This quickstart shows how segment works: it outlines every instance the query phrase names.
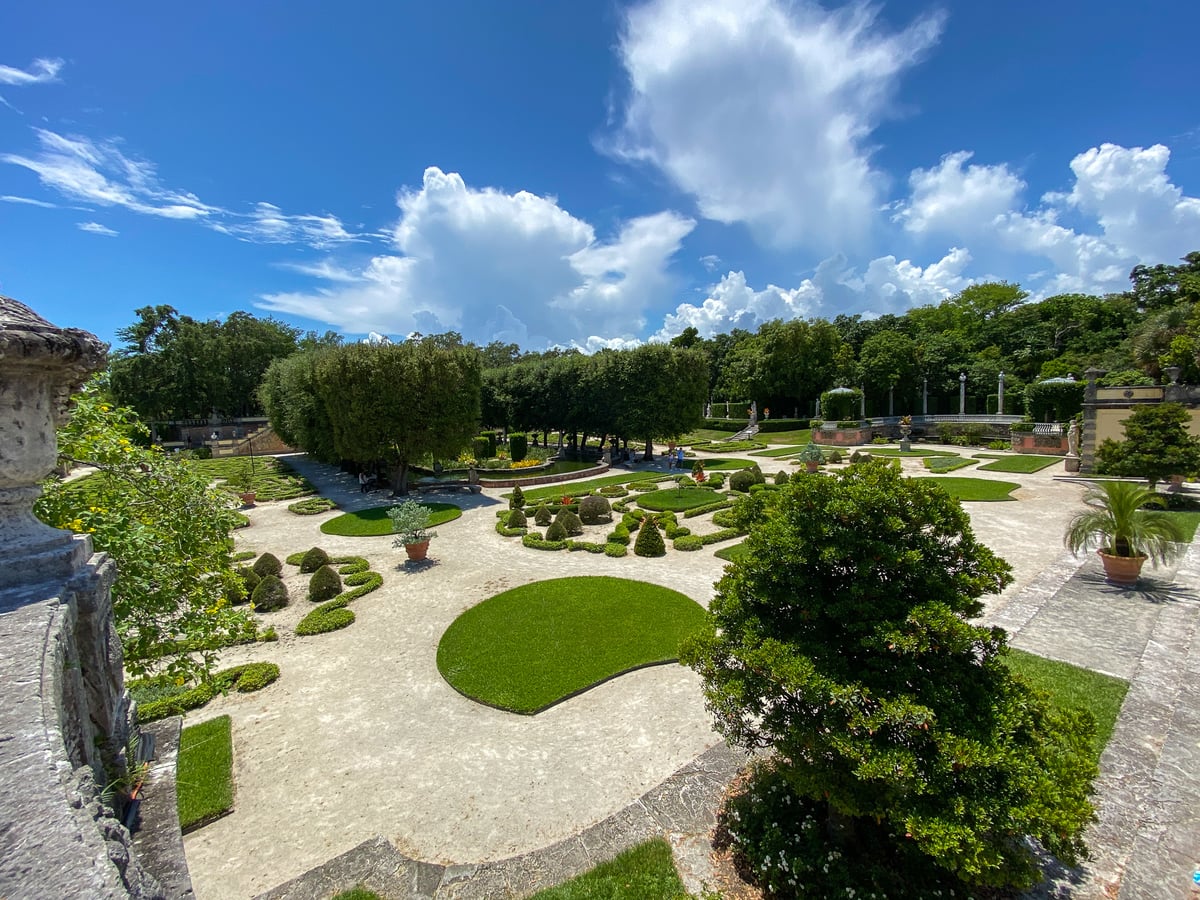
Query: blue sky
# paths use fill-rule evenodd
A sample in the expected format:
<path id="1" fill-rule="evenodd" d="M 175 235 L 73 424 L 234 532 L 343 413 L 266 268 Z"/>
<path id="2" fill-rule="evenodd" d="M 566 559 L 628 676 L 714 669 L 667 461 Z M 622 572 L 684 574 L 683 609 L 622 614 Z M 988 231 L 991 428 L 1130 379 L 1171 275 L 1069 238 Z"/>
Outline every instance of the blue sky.
<path id="1" fill-rule="evenodd" d="M 142 305 L 165 303 L 201 319 L 242 309 L 352 336 L 457 330 L 473 341 L 512 340 L 531 350 L 554 344 L 592 349 L 670 337 L 691 324 L 706 335 L 779 317 L 896 312 L 942 299 L 976 280 L 1018 281 L 1033 295 L 1124 290 L 1133 264 L 1173 261 L 1200 246 L 1200 59 L 1171 38 L 1200 30 L 1200 4 L 1012 0 L 1006 4 L 894 2 L 839 6 L 771 0 L 653 0 L 636 4 L 446 0 L 440 4 L 212 0 L 197 4 L 60 2 L 0 6 L 0 293 L 20 299 L 59 325 L 87 328 L 109 341 Z"/>

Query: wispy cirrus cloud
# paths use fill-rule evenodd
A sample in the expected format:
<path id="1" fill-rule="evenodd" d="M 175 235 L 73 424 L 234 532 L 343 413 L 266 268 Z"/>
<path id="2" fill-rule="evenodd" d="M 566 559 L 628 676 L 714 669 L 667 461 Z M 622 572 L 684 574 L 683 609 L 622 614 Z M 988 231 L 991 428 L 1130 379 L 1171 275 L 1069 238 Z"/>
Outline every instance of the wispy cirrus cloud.
<path id="1" fill-rule="evenodd" d="M 59 208 L 58 204 L 56 204 L 36 199 L 12 195 L 0 195 L 0 201 L 17 204 L 26 205 L 52 209 Z"/>
<path id="2" fill-rule="evenodd" d="M 16 67 L 0 64 L 0 84 L 19 86 L 23 86 L 53 82 L 58 80 L 58 74 L 64 65 L 64 60 L 57 58 L 38 58 L 31 63 L 28 69 L 21 69 Z"/>
<path id="3" fill-rule="evenodd" d="M 69 200 L 109 208 L 120 208 L 142 215 L 196 222 L 204 227 L 254 243 L 275 244 L 302 244 L 318 249 L 364 238 L 348 230 L 335 215 L 289 214 L 269 202 L 258 202 L 246 213 L 206 203 L 192 192 L 164 187 L 153 163 L 127 154 L 117 140 L 99 141 L 75 135 L 63 135 L 44 128 L 33 128 L 39 148 L 31 153 L 0 153 L 0 162 L 25 168 L 35 174 L 43 186 Z M 9 201 L 51 207 L 50 203 L 22 198 Z"/>
<path id="4" fill-rule="evenodd" d="M 75 225 L 82 231 L 94 234 L 111 237 L 115 237 L 120 233 L 97 222 L 81 222 Z"/>

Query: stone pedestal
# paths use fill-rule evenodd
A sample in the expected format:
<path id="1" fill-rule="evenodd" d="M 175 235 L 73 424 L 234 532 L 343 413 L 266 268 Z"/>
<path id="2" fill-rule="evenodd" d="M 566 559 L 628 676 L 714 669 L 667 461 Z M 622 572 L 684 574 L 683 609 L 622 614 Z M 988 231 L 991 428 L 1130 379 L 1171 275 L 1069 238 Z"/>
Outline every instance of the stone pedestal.
<path id="1" fill-rule="evenodd" d="M 1080 471 L 1081 461 L 1078 456 L 1069 456 L 1064 459 L 1064 468 L 1066 472 L 1073 473 L 1077 473 Z"/>

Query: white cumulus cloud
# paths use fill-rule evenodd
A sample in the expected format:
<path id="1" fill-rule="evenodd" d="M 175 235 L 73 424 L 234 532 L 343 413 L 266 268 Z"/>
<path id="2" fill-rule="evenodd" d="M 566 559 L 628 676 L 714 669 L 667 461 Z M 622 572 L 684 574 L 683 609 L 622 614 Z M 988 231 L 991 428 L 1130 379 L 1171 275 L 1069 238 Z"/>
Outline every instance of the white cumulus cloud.
<path id="1" fill-rule="evenodd" d="M 962 235 L 976 234 L 992 226 L 997 218 L 1011 211 L 1025 183 L 1005 166 L 967 165 L 972 153 L 963 151 L 945 155 L 938 166 L 930 169 L 916 169 L 909 177 L 911 198 L 900 207 L 894 218 L 908 230 L 917 233 L 929 232 Z"/>
<path id="2" fill-rule="evenodd" d="M 468 186 L 461 175 L 431 167 L 425 171 L 420 190 L 402 190 L 397 199 L 401 215 L 393 233 L 396 253 L 377 256 L 355 272 L 330 264 L 330 283 L 314 291 L 270 294 L 262 298 L 262 308 L 311 317 L 353 333 L 375 332 L 397 334 L 460 331 L 468 340 L 517 342 L 523 346 L 601 346 L 595 342 L 635 340 L 644 328 L 646 311 L 672 289 L 668 265 L 695 222 L 670 211 L 627 220 L 612 239 L 599 238 L 590 224 L 561 208 L 554 197 Z M 582 335 L 603 335 L 578 345 Z"/>
<path id="3" fill-rule="evenodd" d="M 746 222 L 763 241 L 773 245 L 841 249 L 862 238 L 875 220 L 884 178 L 870 164 L 870 134 L 887 114 L 898 77 L 935 43 L 943 26 L 941 14 L 924 16 L 902 31 L 889 34 L 877 20 L 877 8 L 859 2 L 831 12 L 807 0 L 653 0 L 629 11 L 619 49 L 631 86 L 622 128 L 612 149 L 619 157 L 659 167 L 680 189 L 694 195 L 703 216 L 725 223 Z"/>
<path id="4" fill-rule="evenodd" d="M 764 322 L 777 318 L 786 320 L 820 315 L 831 319 L 840 313 L 866 312 L 870 314 L 901 313 L 912 307 L 939 302 L 971 283 L 963 273 L 971 258 L 966 249 L 954 248 L 940 260 L 924 267 L 890 256 L 873 259 L 861 273 L 841 255 L 824 259 L 811 277 L 790 289 L 768 284 L 764 289 L 753 289 L 742 271 L 730 272 L 708 290 L 708 296 L 700 303 L 679 304 L 652 339 L 668 340 L 688 327 L 695 327 L 704 338 L 739 328 L 753 331 Z"/>

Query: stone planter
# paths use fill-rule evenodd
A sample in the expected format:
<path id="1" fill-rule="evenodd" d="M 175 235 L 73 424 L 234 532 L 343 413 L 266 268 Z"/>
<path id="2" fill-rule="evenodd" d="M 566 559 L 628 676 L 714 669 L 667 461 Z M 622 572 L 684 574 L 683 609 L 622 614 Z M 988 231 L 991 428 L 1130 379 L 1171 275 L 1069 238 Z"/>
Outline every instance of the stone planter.
<path id="1" fill-rule="evenodd" d="M 1098 551 L 1104 567 L 1106 580 L 1113 584 L 1123 586 L 1132 586 L 1137 583 L 1141 569 L 1147 557 L 1142 555 L 1128 557 L 1111 555 L 1103 551 Z"/>

